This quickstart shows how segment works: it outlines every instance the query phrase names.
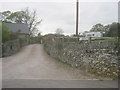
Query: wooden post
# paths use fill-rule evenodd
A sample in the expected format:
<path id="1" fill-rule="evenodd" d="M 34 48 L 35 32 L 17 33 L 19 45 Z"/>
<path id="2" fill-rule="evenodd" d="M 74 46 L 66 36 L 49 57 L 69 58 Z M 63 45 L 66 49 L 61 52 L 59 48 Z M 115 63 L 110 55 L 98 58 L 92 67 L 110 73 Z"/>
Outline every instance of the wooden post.
<path id="1" fill-rule="evenodd" d="M 89 37 L 89 43 L 91 43 L 92 37 Z"/>

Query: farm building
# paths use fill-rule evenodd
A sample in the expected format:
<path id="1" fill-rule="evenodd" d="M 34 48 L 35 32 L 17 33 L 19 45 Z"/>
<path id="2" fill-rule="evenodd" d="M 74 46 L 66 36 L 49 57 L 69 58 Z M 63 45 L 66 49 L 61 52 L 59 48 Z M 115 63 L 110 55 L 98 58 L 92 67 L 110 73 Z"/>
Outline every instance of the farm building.
<path id="1" fill-rule="evenodd" d="M 2 24 L 6 25 L 11 32 L 19 34 L 18 35 L 18 37 L 23 38 L 29 36 L 29 29 L 27 24 L 19 23 L 5 23 L 5 22 Z"/>

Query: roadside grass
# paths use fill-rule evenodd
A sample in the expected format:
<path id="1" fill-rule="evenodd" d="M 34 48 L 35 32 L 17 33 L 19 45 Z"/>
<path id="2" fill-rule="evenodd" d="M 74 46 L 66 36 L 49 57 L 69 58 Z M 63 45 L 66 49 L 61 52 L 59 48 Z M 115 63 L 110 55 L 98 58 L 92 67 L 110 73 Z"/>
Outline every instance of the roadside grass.
<path id="1" fill-rule="evenodd" d="M 98 77 L 99 77 L 100 79 L 98 80 L 103 81 L 103 79 L 101 79 L 102 78 L 106 78 L 114 80 L 117 80 L 118 78 L 118 77 L 114 75 L 109 75 L 111 76 L 104 74 L 100 73 L 102 74 L 98 74 L 97 72 L 93 72 L 88 70 L 87 71 L 88 74 L 92 74 Z M 64 62 L 58 58 L 56 57 L 52 57 L 59 62 L 59 63 L 69 67 L 76 68 L 78 67 L 73 66 L 70 64 L 66 62 Z M 77 68 L 85 72 L 86 74 L 86 70 L 83 68 Z"/>
<path id="2" fill-rule="evenodd" d="M 104 42 L 118 42 L 118 39 L 104 39 L 100 40 L 92 40 L 91 43 Z M 81 41 L 81 43 L 88 43 L 90 41 Z"/>
<path id="3" fill-rule="evenodd" d="M 93 74 L 94 74 L 94 75 L 102 77 L 107 78 L 114 80 L 117 80 L 118 78 L 118 76 L 112 75 L 108 76 L 110 75 L 103 74 L 101 73 L 99 74 L 95 72 L 89 71 L 87 72 Z"/>
<path id="4" fill-rule="evenodd" d="M 62 67 L 63 66 L 67 67 L 66 66 L 74 69 L 78 69 L 83 71 L 85 75 L 89 74 L 87 75 L 91 76 L 89 75 L 95 75 L 95 77 L 96 77 L 101 81 L 103 81 L 105 79 L 117 80 L 118 78 L 118 77 L 114 75 L 109 75 L 111 76 L 104 74 L 99 74 L 96 72 L 94 72 L 87 70 L 87 73 L 85 68 L 81 68 L 73 66 L 70 64 L 66 62 L 64 62 L 60 59 L 56 57 L 52 57 L 61 65 L 62 63 Z M 85 74 L 85 73 L 86 73 L 87 74 Z"/>
<path id="5" fill-rule="evenodd" d="M 105 39 L 101 40 L 95 40 L 91 42 L 118 42 L 118 39 Z"/>
<path id="6" fill-rule="evenodd" d="M 54 57 L 52 56 L 57 62 L 58 63 L 64 67 L 69 67 L 74 69 L 78 69 L 84 71 L 82 72 L 94 75 L 99 78 L 100 81 L 103 81 L 104 79 L 104 78 L 108 79 L 117 80 L 118 78 L 118 77 L 114 75 L 109 75 L 111 76 L 104 74 L 98 74 L 97 72 L 93 72 L 89 70 L 87 70 L 87 73 L 85 68 L 81 68 L 73 66 L 70 64 L 66 62 L 62 62 L 64 61 L 58 58 L 59 57 Z M 46 53 L 50 56 L 51 56 L 49 52 Z M 88 74 L 84 74 L 86 75 Z M 101 79 L 102 77 L 103 79 Z"/>
<path id="7" fill-rule="evenodd" d="M 91 43 L 104 42 L 116 42 L 120 41 L 116 38 L 112 39 L 106 39 L 96 40 L 92 40 Z M 89 41 L 87 40 L 84 41 L 73 41 L 65 42 L 63 43 L 74 44 L 87 43 L 89 43 Z"/>
<path id="8" fill-rule="evenodd" d="M 64 62 L 60 59 L 57 57 L 53 57 L 57 62 L 66 66 L 72 67 L 72 65 L 66 62 Z"/>

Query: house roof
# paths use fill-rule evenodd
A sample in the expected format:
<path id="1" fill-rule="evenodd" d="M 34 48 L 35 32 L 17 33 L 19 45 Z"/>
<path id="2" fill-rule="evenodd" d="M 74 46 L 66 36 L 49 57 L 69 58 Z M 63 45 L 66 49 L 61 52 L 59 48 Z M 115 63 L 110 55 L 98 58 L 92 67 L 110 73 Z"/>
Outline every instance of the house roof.
<path id="1" fill-rule="evenodd" d="M 21 34 L 29 34 L 29 29 L 27 24 L 19 23 L 5 23 L 4 21 L 4 24 L 8 27 L 10 31 L 15 32 L 17 32 Z"/>

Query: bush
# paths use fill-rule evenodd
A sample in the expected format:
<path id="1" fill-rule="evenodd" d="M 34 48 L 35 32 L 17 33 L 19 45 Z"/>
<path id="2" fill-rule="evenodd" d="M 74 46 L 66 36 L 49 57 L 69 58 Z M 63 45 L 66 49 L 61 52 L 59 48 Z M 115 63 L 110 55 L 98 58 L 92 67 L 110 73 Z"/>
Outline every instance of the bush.
<path id="1" fill-rule="evenodd" d="M 0 31 L 2 34 L 2 41 L 3 43 L 9 40 L 10 39 L 10 35 L 9 32 L 10 34 L 8 27 L 3 24 L 1 25 L 0 26 Z"/>

